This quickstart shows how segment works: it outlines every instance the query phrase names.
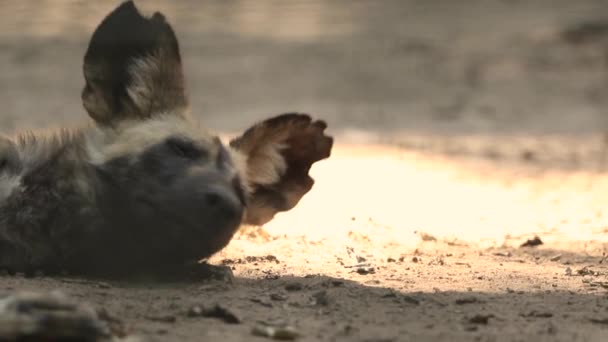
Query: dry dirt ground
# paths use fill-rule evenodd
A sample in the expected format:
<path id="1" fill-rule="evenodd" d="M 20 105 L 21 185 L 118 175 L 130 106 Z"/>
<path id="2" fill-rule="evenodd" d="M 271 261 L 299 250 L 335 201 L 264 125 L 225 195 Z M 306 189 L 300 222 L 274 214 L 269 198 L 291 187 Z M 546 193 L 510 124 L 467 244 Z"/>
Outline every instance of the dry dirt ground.
<path id="1" fill-rule="evenodd" d="M 608 100 L 608 2 L 599 0 L 477 1 L 210 1 L 200 4 L 194 1 L 166 2 L 149 0 L 144 6 L 165 11 L 181 39 L 194 110 L 211 128 L 227 135 L 269 115 L 298 109 L 328 120 L 337 141 L 333 156 L 312 169 L 318 184 L 295 210 L 281 215 L 263 228 L 245 227 L 227 249 L 210 261 L 233 268 L 234 281 L 167 282 L 9 276 L 0 276 L 0 292 L 60 290 L 107 313 L 117 334 L 163 341 L 264 341 L 251 332 L 261 325 L 292 327 L 301 341 L 604 341 L 608 339 L 608 179 L 605 170 Z M 29 1 L 0 0 L 0 132 L 7 133 L 22 129 L 67 125 L 85 120 L 79 101 L 81 60 L 90 31 L 117 1 Z M 197 309 L 218 305 L 237 316 L 239 323 L 197 316 Z M 521 248 L 521 244 L 539 237 L 543 244 Z"/>

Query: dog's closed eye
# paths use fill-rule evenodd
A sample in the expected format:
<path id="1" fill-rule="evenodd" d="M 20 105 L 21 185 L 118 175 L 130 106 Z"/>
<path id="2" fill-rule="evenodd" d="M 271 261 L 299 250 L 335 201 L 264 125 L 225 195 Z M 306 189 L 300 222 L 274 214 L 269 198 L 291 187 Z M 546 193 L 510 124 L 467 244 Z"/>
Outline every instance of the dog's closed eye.
<path id="1" fill-rule="evenodd" d="M 167 139 L 166 143 L 169 148 L 177 155 L 184 158 L 194 160 L 198 160 L 203 159 L 208 157 L 208 153 L 204 150 L 199 147 L 192 141 L 175 137 Z"/>

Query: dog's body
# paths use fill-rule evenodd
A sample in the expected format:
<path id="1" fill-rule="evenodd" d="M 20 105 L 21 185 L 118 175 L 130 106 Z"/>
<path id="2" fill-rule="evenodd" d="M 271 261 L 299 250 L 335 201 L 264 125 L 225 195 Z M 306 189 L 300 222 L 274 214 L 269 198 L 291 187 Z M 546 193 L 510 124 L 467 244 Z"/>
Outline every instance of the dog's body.
<path id="1" fill-rule="evenodd" d="M 46 136 L 28 134 L 9 139 L 0 137 L 0 266 L 17 271 L 38 270 L 65 270 L 80 273 L 116 274 L 137 272 L 157 273 L 208 257 L 226 246 L 241 223 L 262 224 L 272 219 L 277 212 L 291 210 L 314 183 L 307 173 L 314 162 L 329 157 L 333 140 L 323 134 L 326 125 L 303 114 L 284 114 L 256 125 L 225 146 L 218 138 L 207 132 L 190 117 L 177 39 L 162 15 L 158 13 L 144 19 L 130 1 L 121 5 L 102 22 L 93 35 L 84 60 L 85 87 L 82 94 L 83 104 L 95 124 L 84 128 L 53 133 Z"/>

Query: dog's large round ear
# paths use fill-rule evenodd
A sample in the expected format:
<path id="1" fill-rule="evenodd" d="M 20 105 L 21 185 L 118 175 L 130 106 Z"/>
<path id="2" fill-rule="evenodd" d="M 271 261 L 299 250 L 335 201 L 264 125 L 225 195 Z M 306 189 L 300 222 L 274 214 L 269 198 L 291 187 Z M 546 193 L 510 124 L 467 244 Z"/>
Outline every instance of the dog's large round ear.
<path id="1" fill-rule="evenodd" d="M 287 113 L 273 117 L 255 125 L 247 130 L 244 134 L 230 142 L 230 146 L 246 157 L 246 169 L 247 182 L 250 186 L 252 191 L 249 195 L 247 213 L 244 223 L 254 225 L 262 225 L 273 219 L 277 213 L 291 210 L 298 204 L 302 197 L 310 191 L 314 184 L 314 180 L 310 177 L 309 172 L 313 164 L 330 157 L 333 146 L 333 138 L 325 134 L 327 124 L 321 120 L 313 121 L 309 115 L 298 113 Z"/>
<path id="2" fill-rule="evenodd" d="M 83 105 L 91 118 L 101 125 L 113 125 L 123 120 L 132 119 L 146 119 L 158 114 L 174 113 L 181 116 L 188 105 L 178 40 L 171 26 L 162 14 L 157 12 L 150 17 L 144 17 L 130 0 L 121 4 L 102 21 L 93 34 L 84 58 L 83 72 L 86 84 L 82 92 Z"/>

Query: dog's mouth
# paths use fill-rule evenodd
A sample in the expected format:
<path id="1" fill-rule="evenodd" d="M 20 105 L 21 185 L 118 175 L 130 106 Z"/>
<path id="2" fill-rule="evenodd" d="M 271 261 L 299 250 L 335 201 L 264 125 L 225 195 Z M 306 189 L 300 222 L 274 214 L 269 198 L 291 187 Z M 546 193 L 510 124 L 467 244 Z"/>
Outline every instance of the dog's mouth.
<path id="1" fill-rule="evenodd" d="M 147 208 L 149 212 L 154 213 L 150 217 L 141 219 L 152 223 L 160 230 L 159 239 L 163 236 L 167 238 L 167 244 L 173 243 L 173 244 L 184 247 L 190 246 L 188 250 L 197 248 L 202 249 L 207 244 L 217 239 L 222 240 L 222 236 L 231 236 L 237 230 L 241 223 L 243 215 L 220 219 L 203 215 L 199 216 L 189 214 L 183 215 L 176 211 L 171 210 L 160 204 L 145 198 L 136 198 L 136 201 Z M 243 206 L 243 211 L 245 210 L 245 206 Z"/>

